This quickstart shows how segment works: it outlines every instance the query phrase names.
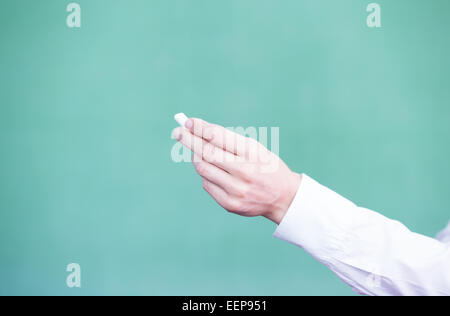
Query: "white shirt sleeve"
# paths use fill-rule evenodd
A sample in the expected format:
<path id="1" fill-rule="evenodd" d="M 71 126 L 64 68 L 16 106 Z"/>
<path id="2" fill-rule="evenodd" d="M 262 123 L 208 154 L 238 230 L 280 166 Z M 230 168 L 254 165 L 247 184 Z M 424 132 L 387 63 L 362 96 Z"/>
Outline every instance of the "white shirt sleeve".
<path id="1" fill-rule="evenodd" d="M 370 295 L 450 295 L 450 244 L 445 242 L 450 241 L 450 226 L 435 239 L 411 232 L 399 222 L 387 218 L 378 213 L 358 206 L 303 174 L 300 187 L 287 213 L 275 231 L 274 236 L 303 248 L 314 257 L 327 266 L 358 293 Z"/>

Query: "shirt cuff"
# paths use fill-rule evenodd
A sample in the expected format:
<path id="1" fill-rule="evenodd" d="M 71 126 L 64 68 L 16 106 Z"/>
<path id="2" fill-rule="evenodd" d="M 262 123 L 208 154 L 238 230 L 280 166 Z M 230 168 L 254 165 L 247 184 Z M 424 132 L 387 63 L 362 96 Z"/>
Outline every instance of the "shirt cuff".
<path id="1" fill-rule="evenodd" d="M 356 205 L 333 191 L 323 186 L 305 174 L 303 174 L 300 186 L 286 214 L 277 228 L 274 234 L 275 237 L 296 245 L 304 249 L 321 262 L 327 262 L 331 260 L 345 259 L 348 255 L 343 250 L 343 245 L 351 242 L 348 232 L 352 219 L 350 214 L 343 214 L 340 210 L 351 210 L 356 208 Z"/>

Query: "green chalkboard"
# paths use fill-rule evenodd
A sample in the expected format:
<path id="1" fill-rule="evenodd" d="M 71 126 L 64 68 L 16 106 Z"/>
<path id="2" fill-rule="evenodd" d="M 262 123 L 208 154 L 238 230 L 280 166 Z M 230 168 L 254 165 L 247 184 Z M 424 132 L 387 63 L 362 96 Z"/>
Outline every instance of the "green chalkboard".
<path id="1" fill-rule="evenodd" d="M 352 294 L 351 289 L 300 249 L 272 237 L 276 225 L 262 218 L 241 218 L 223 211 L 202 189 L 200 180 L 189 163 L 176 163 L 171 159 L 173 114 L 181 112 L 227 126 L 279 127 L 280 156 L 295 171 L 305 173 L 357 203 L 403 222 L 411 229 L 432 237 L 449 220 L 450 186 L 450 79 L 449 0 L 379 0 L 382 27 L 367 26 L 369 0 L 79 0 L 81 27 L 68 27 L 68 0 L 1 0 L 0 13 L 0 294 L 48 294 L 251 295 Z M 81 288 L 67 286 L 67 264 L 76 263 L 81 267 Z"/>

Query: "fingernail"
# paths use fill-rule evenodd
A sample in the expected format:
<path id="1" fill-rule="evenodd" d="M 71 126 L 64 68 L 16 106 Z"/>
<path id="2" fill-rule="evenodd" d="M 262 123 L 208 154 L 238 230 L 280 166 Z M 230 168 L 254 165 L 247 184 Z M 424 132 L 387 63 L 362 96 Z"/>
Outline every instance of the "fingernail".
<path id="1" fill-rule="evenodd" d="M 181 134 L 179 128 L 175 128 L 177 129 L 173 130 L 172 134 L 172 138 L 177 139 L 179 141 L 181 138 Z"/>
<path id="2" fill-rule="evenodd" d="M 193 126 L 193 121 L 194 120 L 190 119 L 185 123 L 185 126 L 186 128 L 191 129 Z"/>

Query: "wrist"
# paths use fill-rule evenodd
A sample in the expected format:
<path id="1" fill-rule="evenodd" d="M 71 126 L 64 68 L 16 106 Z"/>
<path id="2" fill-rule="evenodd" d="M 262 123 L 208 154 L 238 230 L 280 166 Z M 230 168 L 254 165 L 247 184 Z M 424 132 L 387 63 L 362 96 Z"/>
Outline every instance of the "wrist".
<path id="1" fill-rule="evenodd" d="M 299 188 L 302 178 L 303 177 L 299 174 L 291 171 L 291 175 L 287 181 L 286 186 L 283 191 L 278 202 L 274 205 L 273 209 L 266 214 L 265 217 L 272 221 L 278 225 L 279 225 L 282 220 L 287 212 L 295 197 Z"/>

